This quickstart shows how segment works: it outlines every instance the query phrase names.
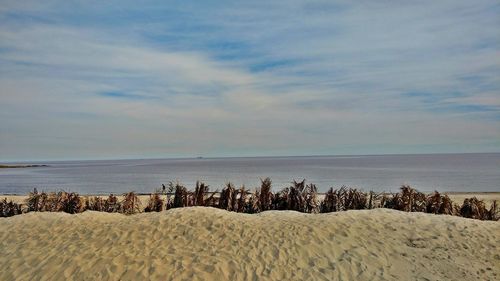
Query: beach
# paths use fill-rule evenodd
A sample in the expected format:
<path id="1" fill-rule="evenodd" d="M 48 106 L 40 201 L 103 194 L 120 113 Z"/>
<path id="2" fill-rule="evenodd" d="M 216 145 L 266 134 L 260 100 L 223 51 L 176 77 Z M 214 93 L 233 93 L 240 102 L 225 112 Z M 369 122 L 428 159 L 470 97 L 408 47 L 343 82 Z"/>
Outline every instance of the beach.
<path id="1" fill-rule="evenodd" d="M 307 281 L 312 280 L 373 281 L 500 281 L 500 6 L 498 0 L 470 1 L 248 1 L 71 1 L 3 0 L 0 11 L 0 281 L 125 281 L 148 280 L 199 281 Z"/>
<path id="2" fill-rule="evenodd" d="M 64 213 L 36 212 L 0 219 L 0 280 L 496 280 L 500 274 L 500 226 L 498 222 L 473 220 L 454 216 L 404 212 L 386 209 L 348 211 L 324 214 L 304 214 L 292 211 L 269 211 L 250 215 L 203 207 L 173 209 L 156 213 L 143 213 L 132 215 L 88 211 L 74 215 Z"/>

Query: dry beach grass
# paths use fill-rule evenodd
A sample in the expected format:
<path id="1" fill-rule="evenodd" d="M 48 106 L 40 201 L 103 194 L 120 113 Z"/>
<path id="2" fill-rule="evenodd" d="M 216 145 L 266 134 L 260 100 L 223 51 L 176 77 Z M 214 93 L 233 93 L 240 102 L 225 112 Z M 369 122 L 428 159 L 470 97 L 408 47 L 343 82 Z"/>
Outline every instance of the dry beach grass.
<path id="1" fill-rule="evenodd" d="M 178 183 L 170 183 L 164 200 L 159 192 L 150 194 L 146 207 L 142 208 L 143 202 L 135 192 L 124 193 L 121 200 L 112 194 L 105 198 L 94 196 L 81 196 L 76 193 L 63 191 L 46 193 L 35 190 L 28 195 L 23 202 L 15 202 L 6 198 L 0 202 L 0 217 L 7 217 L 29 212 L 64 212 L 72 214 L 83 212 L 87 210 L 106 212 L 119 212 L 128 215 L 143 212 L 157 212 L 166 209 L 198 206 L 213 207 L 226 210 L 251 214 L 271 210 L 290 210 L 305 213 L 322 213 L 379 208 L 386 208 L 409 212 L 423 212 L 437 214 L 455 215 L 470 218 L 484 220 L 500 220 L 500 209 L 495 199 L 488 206 L 484 201 L 475 197 L 465 198 L 462 203 L 454 203 L 447 194 L 442 194 L 436 191 L 431 194 L 425 194 L 414 189 L 407 185 L 403 185 L 398 193 L 393 194 L 368 192 L 343 186 L 338 189 L 330 188 L 319 201 L 316 186 L 312 183 L 306 184 L 305 180 L 297 182 L 293 180 L 292 185 L 277 192 L 272 192 L 272 181 L 268 178 L 261 181 L 261 186 L 251 193 L 243 186 L 237 190 L 230 182 L 220 191 L 210 192 L 208 186 L 198 181 L 193 191 Z"/>

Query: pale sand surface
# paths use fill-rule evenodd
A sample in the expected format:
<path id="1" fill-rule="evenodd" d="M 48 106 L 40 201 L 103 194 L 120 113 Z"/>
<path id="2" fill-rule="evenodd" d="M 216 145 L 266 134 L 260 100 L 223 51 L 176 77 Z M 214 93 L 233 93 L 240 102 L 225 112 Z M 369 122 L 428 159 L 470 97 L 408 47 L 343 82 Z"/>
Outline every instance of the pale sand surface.
<path id="1" fill-rule="evenodd" d="M 272 211 L 254 215 L 229 212 L 211 208 L 194 207 L 169 210 L 158 213 L 143 213 L 130 216 L 89 211 L 75 215 L 60 213 L 31 213 L 0 219 L 0 280 L 500 280 L 500 222 L 482 221 L 450 216 L 419 213 L 408 213 L 386 209 L 364 210 L 311 215 L 288 211 Z"/>

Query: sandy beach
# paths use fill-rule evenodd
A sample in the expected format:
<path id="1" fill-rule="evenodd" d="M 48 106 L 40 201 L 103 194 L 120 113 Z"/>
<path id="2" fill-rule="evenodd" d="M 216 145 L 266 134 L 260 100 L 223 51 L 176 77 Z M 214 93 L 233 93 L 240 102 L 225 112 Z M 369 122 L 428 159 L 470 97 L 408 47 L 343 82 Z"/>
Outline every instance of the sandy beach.
<path id="1" fill-rule="evenodd" d="M 76 1 L 0 0 L 0 281 L 166 281 L 307 281 L 311 280 L 372 281 L 500 281 L 500 0 L 468 1 L 210 1 Z"/>
<path id="2" fill-rule="evenodd" d="M 496 280 L 500 275 L 500 223 L 449 216 L 418 213 L 408 213 L 386 209 L 363 210 L 311 215 L 288 211 L 270 211 L 252 215 L 229 212 L 213 208 L 191 207 L 153 213 L 144 213 L 128 216 L 120 214 L 87 211 L 81 214 L 71 215 L 63 213 L 32 213 L 0 219 L 0 280 L 381 280 Z"/>

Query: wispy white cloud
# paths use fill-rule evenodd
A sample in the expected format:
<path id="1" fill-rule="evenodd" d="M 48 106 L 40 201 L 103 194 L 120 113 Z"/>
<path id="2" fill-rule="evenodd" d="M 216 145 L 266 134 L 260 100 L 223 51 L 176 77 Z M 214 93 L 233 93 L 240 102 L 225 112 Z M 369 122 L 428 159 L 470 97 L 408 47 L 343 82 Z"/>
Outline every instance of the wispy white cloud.
<path id="1" fill-rule="evenodd" d="M 59 158 L 155 157 L 202 155 L 310 154 L 478 151 L 500 150 L 500 66 L 499 5 L 492 0 L 474 4 L 467 1 L 450 1 L 409 3 L 330 1 L 310 1 L 218 3 L 213 5 L 186 3 L 110 3 L 78 4 L 56 1 L 45 2 L 5 1 L 0 10 L 0 144 L 0 154 L 7 159 Z"/>

